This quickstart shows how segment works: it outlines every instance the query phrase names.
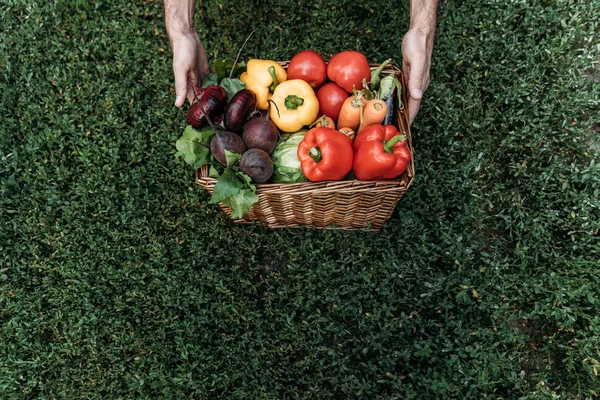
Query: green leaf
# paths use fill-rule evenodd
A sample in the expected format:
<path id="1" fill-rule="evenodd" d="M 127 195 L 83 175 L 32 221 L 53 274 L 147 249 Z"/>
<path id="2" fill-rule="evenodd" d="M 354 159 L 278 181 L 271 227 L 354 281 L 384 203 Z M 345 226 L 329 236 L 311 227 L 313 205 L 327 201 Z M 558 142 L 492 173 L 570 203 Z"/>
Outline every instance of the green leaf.
<path id="1" fill-rule="evenodd" d="M 223 199 L 223 203 L 232 209 L 232 218 L 238 219 L 243 218 L 246 212 L 248 212 L 258 200 L 258 197 L 253 189 L 249 188 L 244 188 L 234 195 L 224 200 Z"/>
<path id="2" fill-rule="evenodd" d="M 215 166 L 211 164 L 209 168 L 209 177 L 217 179 L 221 174 Z"/>
<path id="3" fill-rule="evenodd" d="M 398 93 L 401 93 L 401 82 L 397 79 L 395 75 L 387 75 L 381 80 L 379 89 L 376 97 L 380 99 L 385 100 L 393 93 L 394 88 L 398 87 Z"/>
<path id="4" fill-rule="evenodd" d="M 587 294 L 587 298 L 588 300 L 591 304 L 595 304 L 595 299 L 593 295 L 593 294 L 588 292 Z"/>
<path id="5" fill-rule="evenodd" d="M 234 171 L 230 168 L 226 168 L 222 175 L 219 178 L 215 186 L 214 191 L 209 201 L 210 204 L 214 204 L 220 202 L 224 202 L 226 199 L 239 193 L 242 188 L 244 187 L 244 183 L 242 183 Z"/>
<path id="6" fill-rule="evenodd" d="M 214 71 L 217 75 L 217 78 L 219 82 L 225 78 L 229 77 L 230 72 L 234 65 L 235 60 L 229 58 L 225 59 L 216 59 L 215 62 Z"/>
<path id="7" fill-rule="evenodd" d="M 273 170 L 273 175 L 271 179 L 273 183 L 287 183 L 306 182 L 307 179 L 302 172 L 302 170 L 297 168 L 290 168 L 281 166 Z"/>
<path id="8" fill-rule="evenodd" d="M 240 171 L 238 171 L 237 174 L 238 178 L 239 176 L 248 188 L 249 187 L 254 190 L 256 190 L 255 189 L 254 185 L 251 184 L 251 177 L 245 173 Z"/>
<path id="9" fill-rule="evenodd" d="M 218 85 L 219 80 L 217 74 L 213 73 L 210 73 L 204 76 L 202 83 L 202 88 L 205 88 L 212 85 Z"/>
<path id="10" fill-rule="evenodd" d="M 199 168 L 205 164 L 210 163 L 212 156 L 210 149 L 210 142 L 215 133 L 210 127 L 206 127 L 199 130 L 194 129 L 190 124 L 185 129 L 183 135 L 177 140 L 176 145 L 177 150 L 176 157 L 182 157 L 185 162 L 195 168 Z"/>
<path id="11" fill-rule="evenodd" d="M 238 163 L 241 159 L 242 155 L 236 152 L 232 151 L 228 149 L 224 149 L 226 164 L 229 167 L 234 165 Z"/>
<path id="12" fill-rule="evenodd" d="M 212 204 L 221 202 L 231 208 L 232 212 L 232 217 L 237 219 L 242 218 L 245 213 L 259 200 L 256 194 L 256 187 L 250 183 L 251 179 L 248 175 L 242 172 L 236 172 L 230 168 L 226 168 L 224 172 L 219 178 L 215 187 L 213 194 L 208 202 Z"/>
<path id="13" fill-rule="evenodd" d="M 239 78 L 243 72 L 246 72 L 247 68 L 247 66 L 245 62 L 238 62 L 238 63 L 235 67 L 235 69 L 233 75 L 230 77 L 235 78 Z"/>
<path id="14" fill-rule="evenodd" d="M 226 90 L 227 94 L 228 101 L 230 101 L 236 93 L 245 88 L 247 86 L 240 80 L 235 78 L 229 79 L 231 78 L 225 78 L 221 80 L 220 85 Z"/>

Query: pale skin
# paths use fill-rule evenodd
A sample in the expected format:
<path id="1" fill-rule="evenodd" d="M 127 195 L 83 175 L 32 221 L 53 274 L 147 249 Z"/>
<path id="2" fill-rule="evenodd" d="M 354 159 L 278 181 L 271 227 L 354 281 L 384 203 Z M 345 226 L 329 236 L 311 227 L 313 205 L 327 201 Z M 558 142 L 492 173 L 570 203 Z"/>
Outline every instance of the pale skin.
<path id="1" fill-rule="evenodd" d="M 178 108 L 184 105 L 186 99 L 191 103 L 194 97 L 194 84 L 200 84 L 202 79 L 209 71 L 208 61 L 205 49 L 195 30 L 193 19 L 195 7 L 195 0 L 164 0 L 166 27 L 173 54 L 173 66 L 176 96 L 175 104 Z M 430 69 L 436 22 L 436 15 L 438 0 L 410 0 L 410 26 L 403 38 L 402 45 L 403 71 L 407 78 L 409 120 L 411 124 L 419 111 L 421 100 L 430 82 Z"/>
<path id="2" fill-rule="evenodd" d="M 164 0 L 166 27 L 173 54 L 173 66 L 176 96 L 175 104 L 178 108 L 184 105 L 186 98 L 191 102 L 194 97 L 194 85 L 201 83 L 202 77 L 209 72 L 208 60 L 205 49 L 196 32 L 194 26 L 193 18 L 195 7 L 195 0 Z"/>

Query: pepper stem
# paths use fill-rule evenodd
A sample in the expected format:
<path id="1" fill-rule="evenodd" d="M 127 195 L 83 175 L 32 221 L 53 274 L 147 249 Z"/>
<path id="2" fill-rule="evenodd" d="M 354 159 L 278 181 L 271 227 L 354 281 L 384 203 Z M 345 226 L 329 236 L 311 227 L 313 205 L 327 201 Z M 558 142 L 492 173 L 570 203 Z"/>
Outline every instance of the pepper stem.
<path id="1" fill-rule="evenodd" d="M 383 143 L 384 147 L 384 151 L 388 153 L 393 153 L 393 149 L 394 147 L 398 142 L 406 139 L 406 135 L 397 135 L 393 137 L 388 141 L 384 141 Z"/>
<path id="2" fill-rule="evenodd" d="M 321 161 L 322 157 L 320 150 L 318 147 L 311 147 L 308 153 L 311 158 L 317 163 Z"/>
<path id="3" fill-rule="evenodd" d="M 272 78 L 273 82 L 270 86 L 269 89 L 271 93 L 274 92 L 275 88 L 279 85 L 279 81 L 276 75 L 275 67 L 274 66 L 270 66 L 268 69 L 268 71 Z"/>
<path id="4" fill-rule="evenodd" d="M 285 99 L 284 103 L 286 108 L 289 110 L 295 110 L 299 107 L 303 105 L 304 101 L 305 100 L 295 95 L 288 95 Z"/>

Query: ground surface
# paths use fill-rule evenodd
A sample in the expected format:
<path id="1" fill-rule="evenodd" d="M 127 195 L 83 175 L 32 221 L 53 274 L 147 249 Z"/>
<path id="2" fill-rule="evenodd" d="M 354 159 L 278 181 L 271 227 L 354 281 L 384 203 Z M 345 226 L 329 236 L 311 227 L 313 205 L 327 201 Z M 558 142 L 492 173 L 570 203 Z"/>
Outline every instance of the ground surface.
<path id="1" fill-rule="evenodd" d="M 447 1 L 441 5 L 430 89 L 413 129 L 418 177 L 380 234 L 305 230 L 278 230 L 232 225 L 193 181 L 193 171 L 174 157 L 174 143 L 183 130 L 185 110 L 175 108 L 169 43 L 165 35 L 162 4 L 155 1 L 62 1 L 30 2 L 10 0 L 0 2 L 0 397 L 5 399 L 190 398 L 369 398 L 586 398 L 600 393 L 599 241 L 600 169 L 598 162 L 600 9 L 591 1 Z M 346 47 L 364 52 L 373 63 L 400 56 L 401 38 L 408 25 L 406 4 L 394 8 L 385 1 L 349 2 L 301 1 L 293 6 L 272 1 L 241 2 L 198 2 L 197 17 L 210 59 L 234 56 L 251 29 L 257 30 L 241 56 L 285 59 L 310 46 L 328 57 Z"/>

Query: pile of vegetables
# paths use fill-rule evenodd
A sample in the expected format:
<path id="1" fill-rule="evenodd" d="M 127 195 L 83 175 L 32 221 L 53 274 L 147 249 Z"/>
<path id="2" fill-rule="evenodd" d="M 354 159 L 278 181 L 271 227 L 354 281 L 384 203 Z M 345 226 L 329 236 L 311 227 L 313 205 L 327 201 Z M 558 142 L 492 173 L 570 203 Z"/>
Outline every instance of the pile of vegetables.
<path id="1" fill-rule="evenodd" d="M 176 144 L 177 156 L 196 169 L 208 164 L 210 176 L 217 179 L 210 203 L 221 202 L 231 208 L 233 218 L 242 218 L 258 199 L 255 184 L 270 183 L 290 183 L 349 179 L 370 180 L 395 179 L 405 171 L 410 161 L 405 135 L 400 134 L 394 124 L 398 108 L 401 84 L 394 75 L 382 75 L 382 70 L 393 61 L 388 59 L 372 72 L 365 56 L 358 51 L 343 51 L 334 55 L 327 63 L 317 51 L 305 50 L 294 55 L 286 69 L 273 60 L 250 59 L 247 63 L 227 59 L 215 61 L 214 72 L 206 76 L 201 84 L 194 87 L 195 97 L 186 114 L 186 128 Z"/>

